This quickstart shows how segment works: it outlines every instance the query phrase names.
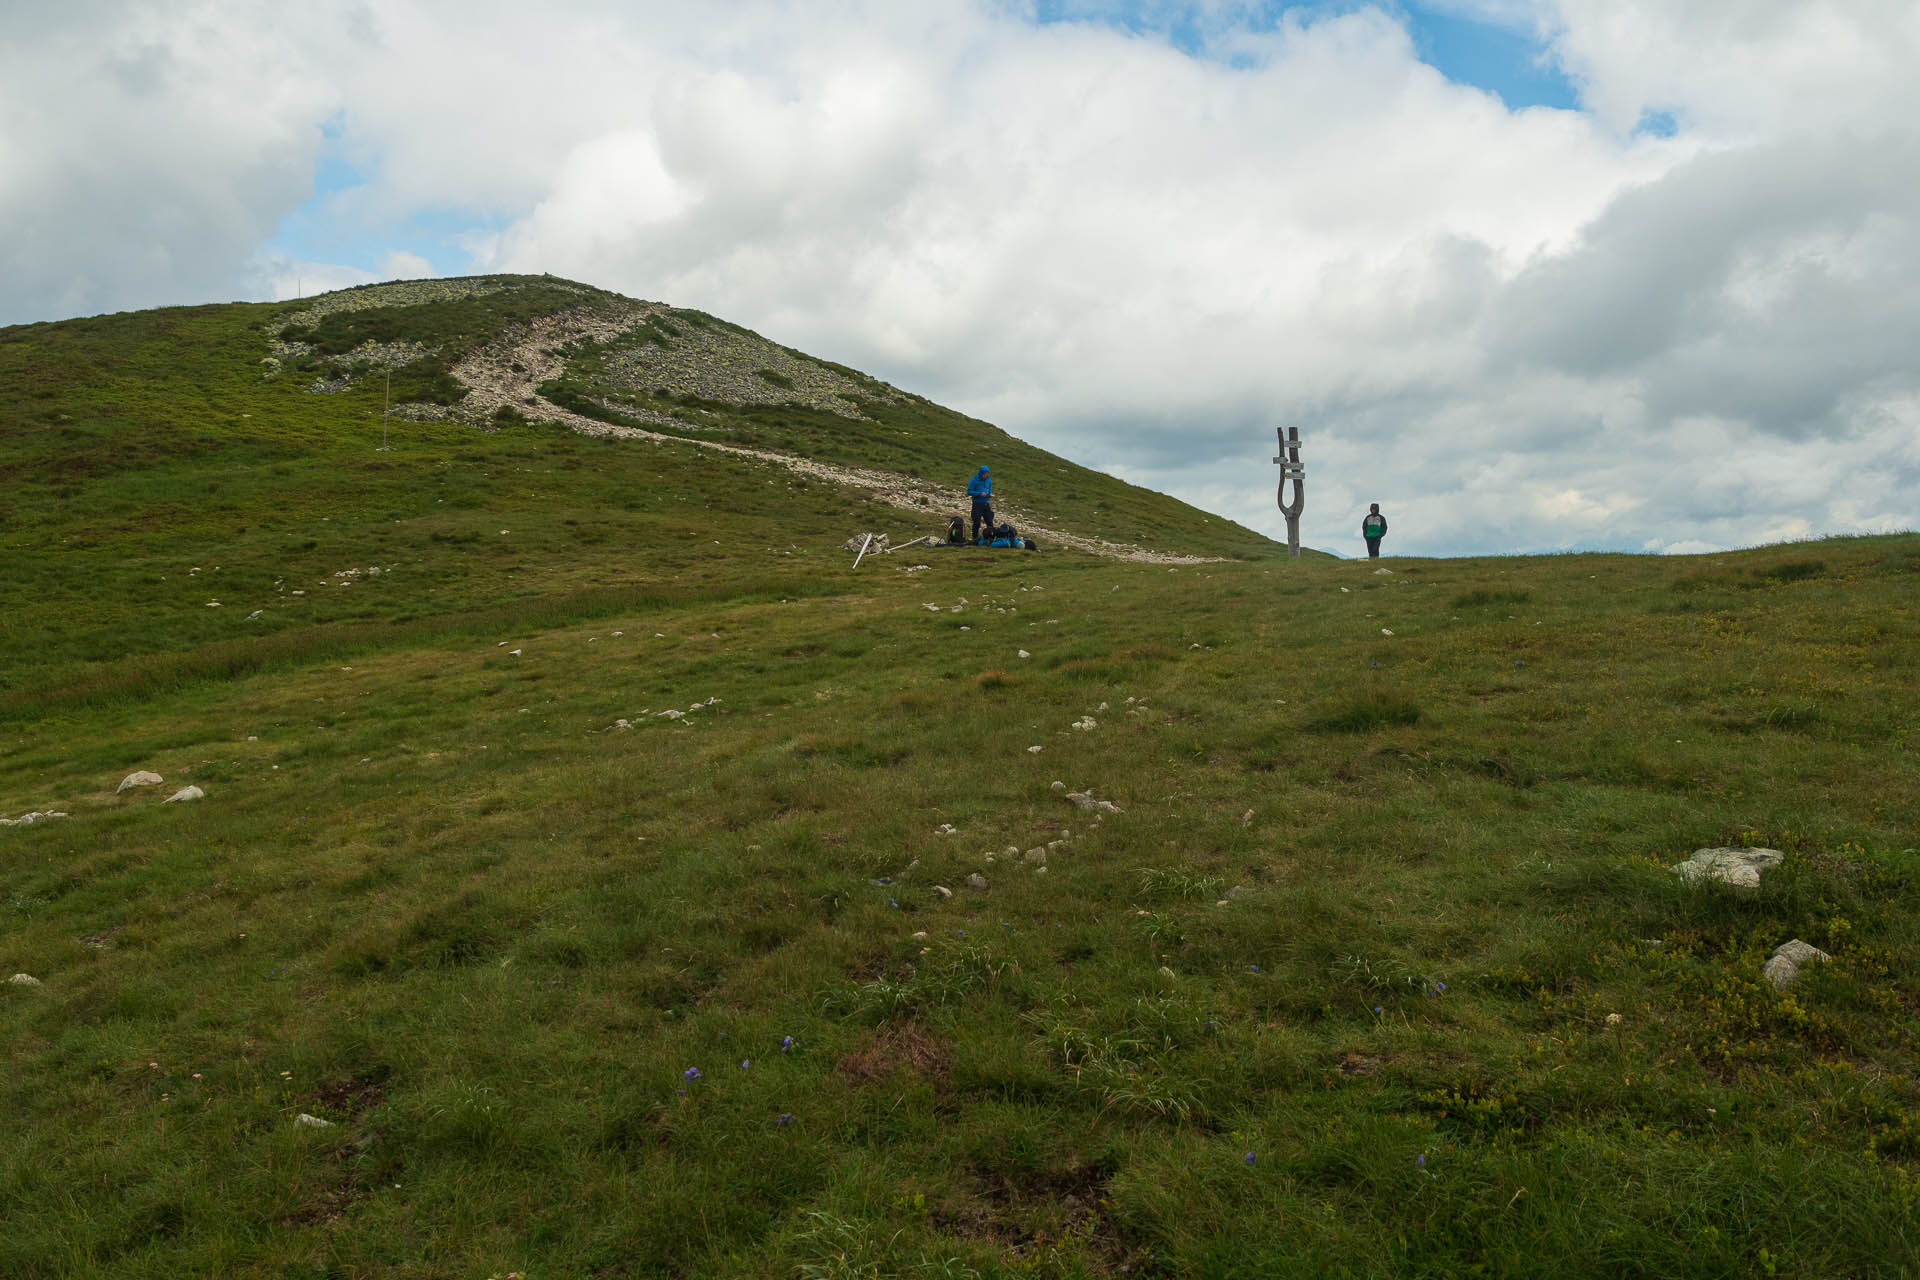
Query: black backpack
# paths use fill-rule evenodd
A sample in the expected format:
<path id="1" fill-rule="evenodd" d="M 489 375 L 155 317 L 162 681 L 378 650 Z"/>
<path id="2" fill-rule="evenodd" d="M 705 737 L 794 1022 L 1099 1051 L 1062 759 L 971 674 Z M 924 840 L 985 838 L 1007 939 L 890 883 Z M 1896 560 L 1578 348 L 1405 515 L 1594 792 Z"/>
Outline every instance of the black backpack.
<path id="1" fill-rule="evenodd" d="M 963 544 L 966 540 L 966 528 L 964 519 L 959 516 L 952 516 L 950 521 L 945 540 L 950 544 L 955 545 Z"/>

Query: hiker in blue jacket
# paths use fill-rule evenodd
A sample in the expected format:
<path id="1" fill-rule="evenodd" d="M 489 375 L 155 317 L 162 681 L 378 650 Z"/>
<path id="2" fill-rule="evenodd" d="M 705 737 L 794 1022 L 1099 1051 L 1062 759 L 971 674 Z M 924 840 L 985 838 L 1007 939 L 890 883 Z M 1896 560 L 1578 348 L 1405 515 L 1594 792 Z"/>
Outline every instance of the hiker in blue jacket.
<path id="1" fill-rule="evenodd" d="M 984 523 L 990 535 L 995 524 L 990 502 L 992 485 L 988 467 L 983 465 L 969 482 L 967 491 L 971 500 L 971 518 L 972 540 L 977 545 L 980 541 L 982 524 Z"/>

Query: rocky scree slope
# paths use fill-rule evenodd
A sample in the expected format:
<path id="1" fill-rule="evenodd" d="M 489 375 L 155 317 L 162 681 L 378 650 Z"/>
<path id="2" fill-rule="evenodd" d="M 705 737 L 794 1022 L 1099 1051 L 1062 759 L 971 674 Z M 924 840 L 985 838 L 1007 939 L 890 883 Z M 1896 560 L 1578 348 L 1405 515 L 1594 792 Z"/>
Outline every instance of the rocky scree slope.
<path id="1" fill-rule="evenodd" d="M 1165 537 L 1182 527 L 1208 526 L 1255 554 L 1273 545 L 1256 534 L 1025 445 L 999 431 L 851 369 L 818 360 L 701 312 L 633 299 L 549 277 L 478 277 L 369 286 L 323 295 L 285 314 L 270 335 L 264 377 L 311 374 L 310 392 L 332 395 L 379 374 L 394 388 L 393 416 L 403 419 L 456 419 L 484 426 L 528 420 L 551 423 L 590 435 L 686 445 L 772 462 L 810 480 L 856 487 L 873 499 L 925 518 L 927 532 L 937 532 L 947 512 L 964 510 L 961 486 L 977 462 L 987 461 L 1026 492 L 1091 498 L 1078 513 L 1030 499 L 1001 504 L 1001 514 L 1043 544 L 1129 560 L 1175 564 L 1219 558 L 1181 547 Z M 1147 508 L 1148 521 L 1128 520 L 1121 507 Z"/>

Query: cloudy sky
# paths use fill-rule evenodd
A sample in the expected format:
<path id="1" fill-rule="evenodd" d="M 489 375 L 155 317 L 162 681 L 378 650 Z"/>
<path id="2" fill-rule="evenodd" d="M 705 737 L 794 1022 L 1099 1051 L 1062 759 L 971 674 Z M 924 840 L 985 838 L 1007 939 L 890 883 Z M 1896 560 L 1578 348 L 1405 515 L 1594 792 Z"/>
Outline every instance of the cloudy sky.
<path id="1" fill-rule="evenodd" d="M 1826 533 L 1920 527 L 1920 10 L 1913 0 L 916 0 L 545 0 L 313 0 L 295 7 L 226 0 L 0 0 L 0 324 L 184 302 L 281 297 L 391 276 L 540 270 L 715 313 L 999 424 L 1030 441 L 1276 534 L 1273 428 L 1299 426 L 1309 471 L 1305 542 L 1351 553 L 1368 500 L 1390 515 L 1389 552 L 1436 555 L 1596 548 L 1690 553 Z"/>

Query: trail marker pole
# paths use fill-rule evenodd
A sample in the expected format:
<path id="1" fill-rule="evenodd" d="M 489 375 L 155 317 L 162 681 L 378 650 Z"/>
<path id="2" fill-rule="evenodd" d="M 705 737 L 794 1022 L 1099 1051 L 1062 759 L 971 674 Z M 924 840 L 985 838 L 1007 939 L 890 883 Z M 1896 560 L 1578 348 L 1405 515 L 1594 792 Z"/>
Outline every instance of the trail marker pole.
<path id="1" fill-rule="evenodd" d="M 390 369 L 385 376 L 385 402 L 383 406 L 382 425 L 382 444 L 378 451 L 389 451 L 388 438 L 388 416 L 390 412 L 391 396 L 390 384 L 392 379 Z"/>
<path id="2" fill-rule="evenodd" d="M 1304 468 L 1300 459 L 1300 442 L 1298 428 L 1276 429 L 1281 453 L 1272 460 L 1281 467 L 1277 496 L 1279 508 L 1286 520 L 1289 555 L 1295 559 L 1299 556 L 1299 521 L 1304 509 Z M 1294 490 L 1291 503 L 1287 500 L 1286 487 L 1289 481 L 1293 482 Z"/>

